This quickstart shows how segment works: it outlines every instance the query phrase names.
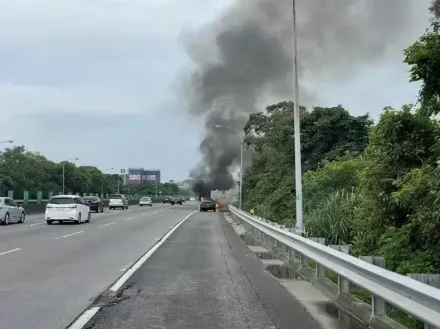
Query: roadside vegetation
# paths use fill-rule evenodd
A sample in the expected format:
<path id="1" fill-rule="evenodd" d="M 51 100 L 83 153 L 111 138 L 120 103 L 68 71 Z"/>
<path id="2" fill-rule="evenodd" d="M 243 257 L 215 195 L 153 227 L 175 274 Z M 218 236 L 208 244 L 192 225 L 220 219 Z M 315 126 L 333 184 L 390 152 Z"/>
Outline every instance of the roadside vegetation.
<path id="1" fill-rule="evenodd" d="M 12 148 L 8 148 L 0 153 L 0 196 L 7 196 L 9 191 L 14 191 L 14 198 L 21 199 L 24 191 L 29 191 L 30 200 L 36 198 L 38 190 L 43 192 L 43 198 L 47 198 L 48 192 L 52 192 L 56 194 L 62 191 L 62 164 L 51 161 L 42 155 L 38 153 L 28 151 L 22 146 Z M 118 189 L 118 180 L 120 179 L 118 174 L 110 174 L 104 173 L 96 167 L 92 166 L 77 166 L 71 162 L 65 162 L 65 187 L 66 193 L 70 192 L 75 193 L 101 193 L 103 187 L 104 194 L 115 193 Z M 155 198 L 156 190 L 162 192 L 162 195 L 168 195 L 181 194 L 177 185 L 168 183 L 155 185 L 143 186 L 123 186 L 121 179 L 120 182 L 120 193 L 149 195 Z"/>
<path id="2" fill-rule="evenodd" d="M 351 244 L 354 255 L 380 255 L 386 257 L 386 267 L 401 274 L 412 273 L 440 273 L 440 136 L 440 128 L 437 116 L 440 110 L 440 20 L 433 18 L 430 28 L 413 44 L 404 50 L 404 62 L 410 67 L 410 81 L 421 83 L 418 105 L 405 105 L 400 109 L 385 107 L 377 122 L 373 122 L 368 115 L 353 117 L 342 105 L 326 108 L 301 109 L 301 128 L 304 216 L 306 231 L 310 236 L 325 237 L 330 244 Z M 247 146 L 255 151 L 252 165 L 244 172 L 243 193 L 244 207 L 254 209 L 256 214 L 284 224 L 295 225 L 295 211 L 293 103 L 281 102 L 267 107 L 264 112 L 251 115 L 245 129 Z"/>

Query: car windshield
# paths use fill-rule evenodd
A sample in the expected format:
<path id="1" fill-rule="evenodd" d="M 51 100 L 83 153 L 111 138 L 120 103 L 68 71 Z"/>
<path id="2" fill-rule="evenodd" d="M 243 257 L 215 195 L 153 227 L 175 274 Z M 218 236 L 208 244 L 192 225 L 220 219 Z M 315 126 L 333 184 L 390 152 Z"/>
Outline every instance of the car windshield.
<path id="1" fill-rule="evenodd" d="M 148 197 L 144 197 L 142 198 L 141 199 L 141 200 L 146 201 L 150 201 L 150 198 Z"/>
<path id="2" fill-rule="evenodd" d="M 98 198 L 94 196 L 86 196 L 82 198 L 85 200 L 97 200 Z"/>
<path id="3" fill-rule="evenodd" d="M 122 195 L 112 195 L 111 194 L 110 199 L 122 199 Z"/>
<path id="4" fill-rule="evenodd" d="M 52 204 L 76 204 L 75 200 L 73 198 L 65 197 L 54 197 L 47 203 Z"/>

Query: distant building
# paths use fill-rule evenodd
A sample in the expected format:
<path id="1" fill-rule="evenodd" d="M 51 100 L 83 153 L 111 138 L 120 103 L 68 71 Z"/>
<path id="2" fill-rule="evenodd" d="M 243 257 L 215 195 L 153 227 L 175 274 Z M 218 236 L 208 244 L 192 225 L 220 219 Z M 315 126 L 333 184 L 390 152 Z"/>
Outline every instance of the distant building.
<path id="1" fill-rule="evenodd" d="M 143 168 L 128 168 L 128 174 L 126 175 L 127 179 L 125 182 L 127 184 L 146 184 L 144 185 L 160 184 L 161 182 L 161 172 L 159 169 L 151 170 L 146 170 Z"/>
<path id="2" fill-rule="evenodd" d="M 151 170 L 144 170 L 143 177 L 142 176 L 143 184 L 160 184 L 161 182 L 161 171 L 158 169 L 155 169 Z"/>

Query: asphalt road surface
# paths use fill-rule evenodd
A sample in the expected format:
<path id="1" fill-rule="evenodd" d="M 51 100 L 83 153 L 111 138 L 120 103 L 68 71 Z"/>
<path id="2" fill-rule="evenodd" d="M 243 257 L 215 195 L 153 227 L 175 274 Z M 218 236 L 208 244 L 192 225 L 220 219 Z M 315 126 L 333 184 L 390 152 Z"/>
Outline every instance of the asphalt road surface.
<path id="1" fill-rule="evenodd" d="M 159 248 L 119 290 L 117 295 L 103 295 L 95 303 L 100 309 L 85 328 L 90 329 L 110 329 L 115 328 L 132 329 L 136 328 L 199 329 L 241 329 L 245 328 L 260 329 L 315 329 L 317 325 L 301 306 L 263 267 L 259 260 L 249 250 L 220 213 L 201 213 L 197 212 L 180 225 Z"/>
<path id="2" fill-rule="evenodd" d="M 107 210 L 103 213 L 92 213 L 91 223 L 76 224 L 59 224 L 47 225 L 42 214 L 28 216 L 24 224 L 13 224 L 0 227 L 0 329 L 57 329 L 64 328 L 76 318 L 85 308 L 122 275 L 122 273 L 149 249 L 176 224 L 183 218 L 196 209 L 195 203 L 191 206 L 186 203 L 182 206 L 155 204 L 151 207 L 130 206 L 129 210 Z"/>

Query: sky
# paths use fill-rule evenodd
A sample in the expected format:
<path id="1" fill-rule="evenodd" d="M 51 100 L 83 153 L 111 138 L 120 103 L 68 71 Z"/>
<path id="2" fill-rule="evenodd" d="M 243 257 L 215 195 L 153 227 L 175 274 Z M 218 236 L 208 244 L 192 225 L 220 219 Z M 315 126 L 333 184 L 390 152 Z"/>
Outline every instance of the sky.
<path id="1" fill-rule="evenodd" d="M 78 157 L 77 165 L 94 165 L 101 169 L 113 167 L 115 172 L 129 167 L 160 168 L 163 181 L 186 179 L 190 171 L 200 160 L 199 144 L 204 135 L 204 123 L 202 119 L 188 114 L 179 98 L 178 85 L 179 77 L 193 65 L 182 40 L 185 31 L 201 29 L 214 20 L 234 1 L 227 0 L 0 0 L 0 118 L 3 123 L 0 139 L 13 139 L 15 145 L 23 145 L 30 150 L 39 152 L 55 162 Z M 404 104 L 416 102 L 419 85 L 408 83 L 408 67 L 403 64 L 402 50 L 416 40 L 428 25 L 428 0 L 414 0 L 415 5 L 411 26 L 388 52 L 381 62 L 357 72 L 335 85 L 331 80 L 305 81 L 321 91 L 320 97 L 326 105 L 342 104 L 354 115 L 369 113 L 376 119 L 384 106 L 399 107 Z"/>

